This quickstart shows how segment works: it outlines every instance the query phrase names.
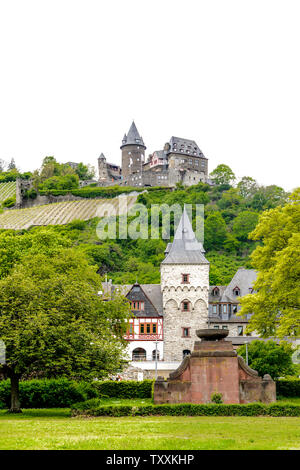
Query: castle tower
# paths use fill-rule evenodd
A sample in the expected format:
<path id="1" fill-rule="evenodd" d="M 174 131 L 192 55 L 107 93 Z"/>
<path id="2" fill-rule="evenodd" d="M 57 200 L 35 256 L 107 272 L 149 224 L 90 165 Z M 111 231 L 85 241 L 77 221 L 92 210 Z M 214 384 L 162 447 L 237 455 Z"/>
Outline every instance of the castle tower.
<path id="1" fill-rule="evenodd" d="M 161 286 L 163 301 L 164 323 L 164 361 L 182 361 L 184 356 L 192 351 L 194 343 L 197 339 L 196 330 L 202 328 L 207 328 L 208 318 L 209 267 L 209 263 L 205 257 L 203 246 L 197 240 L 187 213 L 185 207 L 182 216 L 175 234 L 173 243 L 167 246 L 165 258 L 161 264 Z"/>
<path id="2" fill-rule="evenodd" d="M 108 173 L 107 168 L 106 159 L 103 153 L 101 153 L 101 154 L 98 158 L 98 172 L 99 176 L 98 178 L 99 182 L 104 182 L 108 180 Z"/>
<path id="3" fill-rule="evenodd" d="M 125 134 L 123 138 L 121 147 L 122 153 L 122 175 L 125 180 L 129 175 L 135 173 L 140 173 L 142 170 L 142 166 L 145 161 L 145 151 L 146 147 L 144 144 L 143 140 L 138 131 L 134 122 L 133 121 L 127 135 Z"/>

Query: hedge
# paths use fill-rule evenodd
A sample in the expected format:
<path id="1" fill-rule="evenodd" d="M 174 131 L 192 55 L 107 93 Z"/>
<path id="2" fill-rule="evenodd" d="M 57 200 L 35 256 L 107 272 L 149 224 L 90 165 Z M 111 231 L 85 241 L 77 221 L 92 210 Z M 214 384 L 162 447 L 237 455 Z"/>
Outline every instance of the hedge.
<path id="1" fill-rule="evenodd" d="M 282 379 L 276 381 L 276 389 L 277 397 L 279 396 L 291 398 L 292 397 L 300 397 L 300 379 L 288 380 Z"/>
<path id="2" fill-rule="evenodd" d="M 110 381 L 96 382 L 92 385 L 98 390 L 98 396 L 103 395 L 112 398 L 150 398 L 152 395 L 152 388 L 153 380 L 146 380 L 142 381 Z"/>
<path id="3" fill-rule="evenodd" d="M 20 397 L 21 407 L 26 408 L 53 408 L 68 407 L 74 403 L 98 397 L 117 398 L 148 398 L 152 396 L 152 387 L 153 381 L 149 380 L 139 381 L 102 381 L 90 383 L 86 382 L 77 382 L 66 379 L 44 379 L 40 380 L 20 381 Z M 0 381 L 0 409 L 6 408 L 10 406 L 10 380 Z"/>
<path id="4" fill-rule="evenodd" d="M 45 379 L 43 380 L 20 381 L 20 399 L 21 407 L 26 408 L 58 408 L 69 407 L 74 403 L 80 401 L 84 401 L 99 395 L 91 384 L 84 382 L 77 382 L 64 379 Z M 10 404 L 10 380 L 4 380 L 0 382 L 0 409 L 9 408 Z"/>
<path id="5" fill-rule="evenodd" d="M 89 404 L 79 403 L 72 405 L 72 416 L 110 416 L 114 417 L 127 416 L 219 416 L 256 416 L 295 417 L 300 416 L 300 406 L 292 404 L 278 404 L 274 403 L 269 405 L 260 403 L 242 404 L 168 404 L 156 405 L 134 406 L 126 406 L 122 405 L 114 406 L 110 405 L 106 406 L 101 406 L 101 400 Z"/>
<path id="6" fill-rule="evenodd" d="M 172 190 L 172 188 L 164 187 L 144 187 L 140 188 L 136 187 L 122 187 L 117 185 L 110 187 L 86 187 L 78 189 L 62 190 L 40 190 L 39 193 L 41 195 L 45 195 L 60 196 L 64 195 L 71 194 L 75 196 L 86 198 L 110 198 L 115 197 L 119 195 L 134 192 L 141 192 L 147 189 L 147 191 L 166 190 Z"/>

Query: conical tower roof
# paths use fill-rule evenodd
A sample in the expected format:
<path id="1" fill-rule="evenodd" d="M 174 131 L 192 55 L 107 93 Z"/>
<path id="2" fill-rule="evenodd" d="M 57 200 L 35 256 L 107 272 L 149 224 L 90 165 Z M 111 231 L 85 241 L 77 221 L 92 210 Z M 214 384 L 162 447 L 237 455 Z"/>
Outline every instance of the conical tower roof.
<path id="1" fill-rule="evenodd" d="M 205 251 L 202 244 L 197 240 L 187 213 L 185 207 L 176 231 L 173 242 L 168 244 L 166 252 L 166 257 L 161 264 L 210 264 L 204 255 Z"/>
<path id="2" fill-rule="evenodd" d="M 127 134 L 124 135 L 121 148 L 126 145 L 135 145 L 146 147 L 143 141 L 143 139 L 140 135 L 134 122 L 135 121 L 133 121 Z"/>

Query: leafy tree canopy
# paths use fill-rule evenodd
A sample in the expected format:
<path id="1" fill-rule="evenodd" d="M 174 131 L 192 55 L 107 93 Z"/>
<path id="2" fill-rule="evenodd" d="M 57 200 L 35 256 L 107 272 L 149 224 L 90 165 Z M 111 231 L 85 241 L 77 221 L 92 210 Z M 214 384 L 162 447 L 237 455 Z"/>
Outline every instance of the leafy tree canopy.
<path id="1" fill-rule="evenodd" d="M 248 363 L 251 368 L 257 371 L 259 375 L 269 374 L 274 379 L 288 375 L 293 375 L 294 371 L 294 367 L 292 361 L 292 355 L 294 351 L 292 345 L 283 340 L 279 345 L 274 341 L 270 340 L 265 342 L 264 341 L 254 340 L 248 346 Z M 244 345 L 238 348 L 238 353 L 246 360 L 246 346 Z"/>
<path id="2" fill-rule="evenodd" d="M 127 320 L 130 315 L 129 305 L 125 298 L 116 294 L 114 298 L 103 302 L 102 296 L 97 293 L 102 290 L 100 277 L 96 272 L 96 267 L 89 264 L 87 258 L 81 251 L 67 247 L 55 240 L 51 240 L 48 234 L 35 233 L 26 254 L 22 256 L 22 262 L 17 263 L 0 282 L 1 297 L 0 302 L 0 338 L 4 341 L 6 348 L 6 363 L 2 370 L 11 379 L 12 389 L 12 410 L 19 410 L 18 382 L 21 377 L 36 375 L 47 377 L 63 376 L 78 379 L 90 379 L 103 377 L 118 370 L 124 361 L 123 354 L 125 346 L 123 338 Z"/>
<path id="3" fill-rule="evenodd" d="M 224 164 L 220 164 L 210 173 L 210 177 L 213 182 L 218 185 L 230 185 L 234 182 L 236 178 L 234 173 L 233 172 L 230 167 Z"/>
<path id="4" fill-rule="evenodd" d="M 253 240 L 258 240 L 262 242 L 251 255 L 253 267 L 258 270 L 258 276 L 254 286 L 256 293 L 241 298 L 241 315 L 253 313 L 248 328 L 251 332 L 255 330 L 264 337 L 275 335 L 281 337 L 288 335 L 299 335 L 300 331 L 300 187 L 290 197 L 288 203 L 283 207 L 278 207 L 265 212 L 260 216 L 258 225 L 250 235 Z"/>

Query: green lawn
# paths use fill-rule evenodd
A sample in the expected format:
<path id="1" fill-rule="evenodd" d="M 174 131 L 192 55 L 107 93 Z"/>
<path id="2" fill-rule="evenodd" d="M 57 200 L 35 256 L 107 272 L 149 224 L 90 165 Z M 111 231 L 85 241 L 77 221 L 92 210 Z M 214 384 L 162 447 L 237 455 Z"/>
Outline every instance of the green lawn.
<path id="1" fill-rule="evenodd" d="M 114 418 L 70 418 L 70 409 L 47 409 L 45 410 L 25 410 L 19 415 L 9 415 L 4 410 L 0 411 L 0 449 L 82 449 L 135 450 L 150 449 L 154 450 L 235 449 L 300 449 L 300 418 L 244 417 L 134 417 Z"/>

